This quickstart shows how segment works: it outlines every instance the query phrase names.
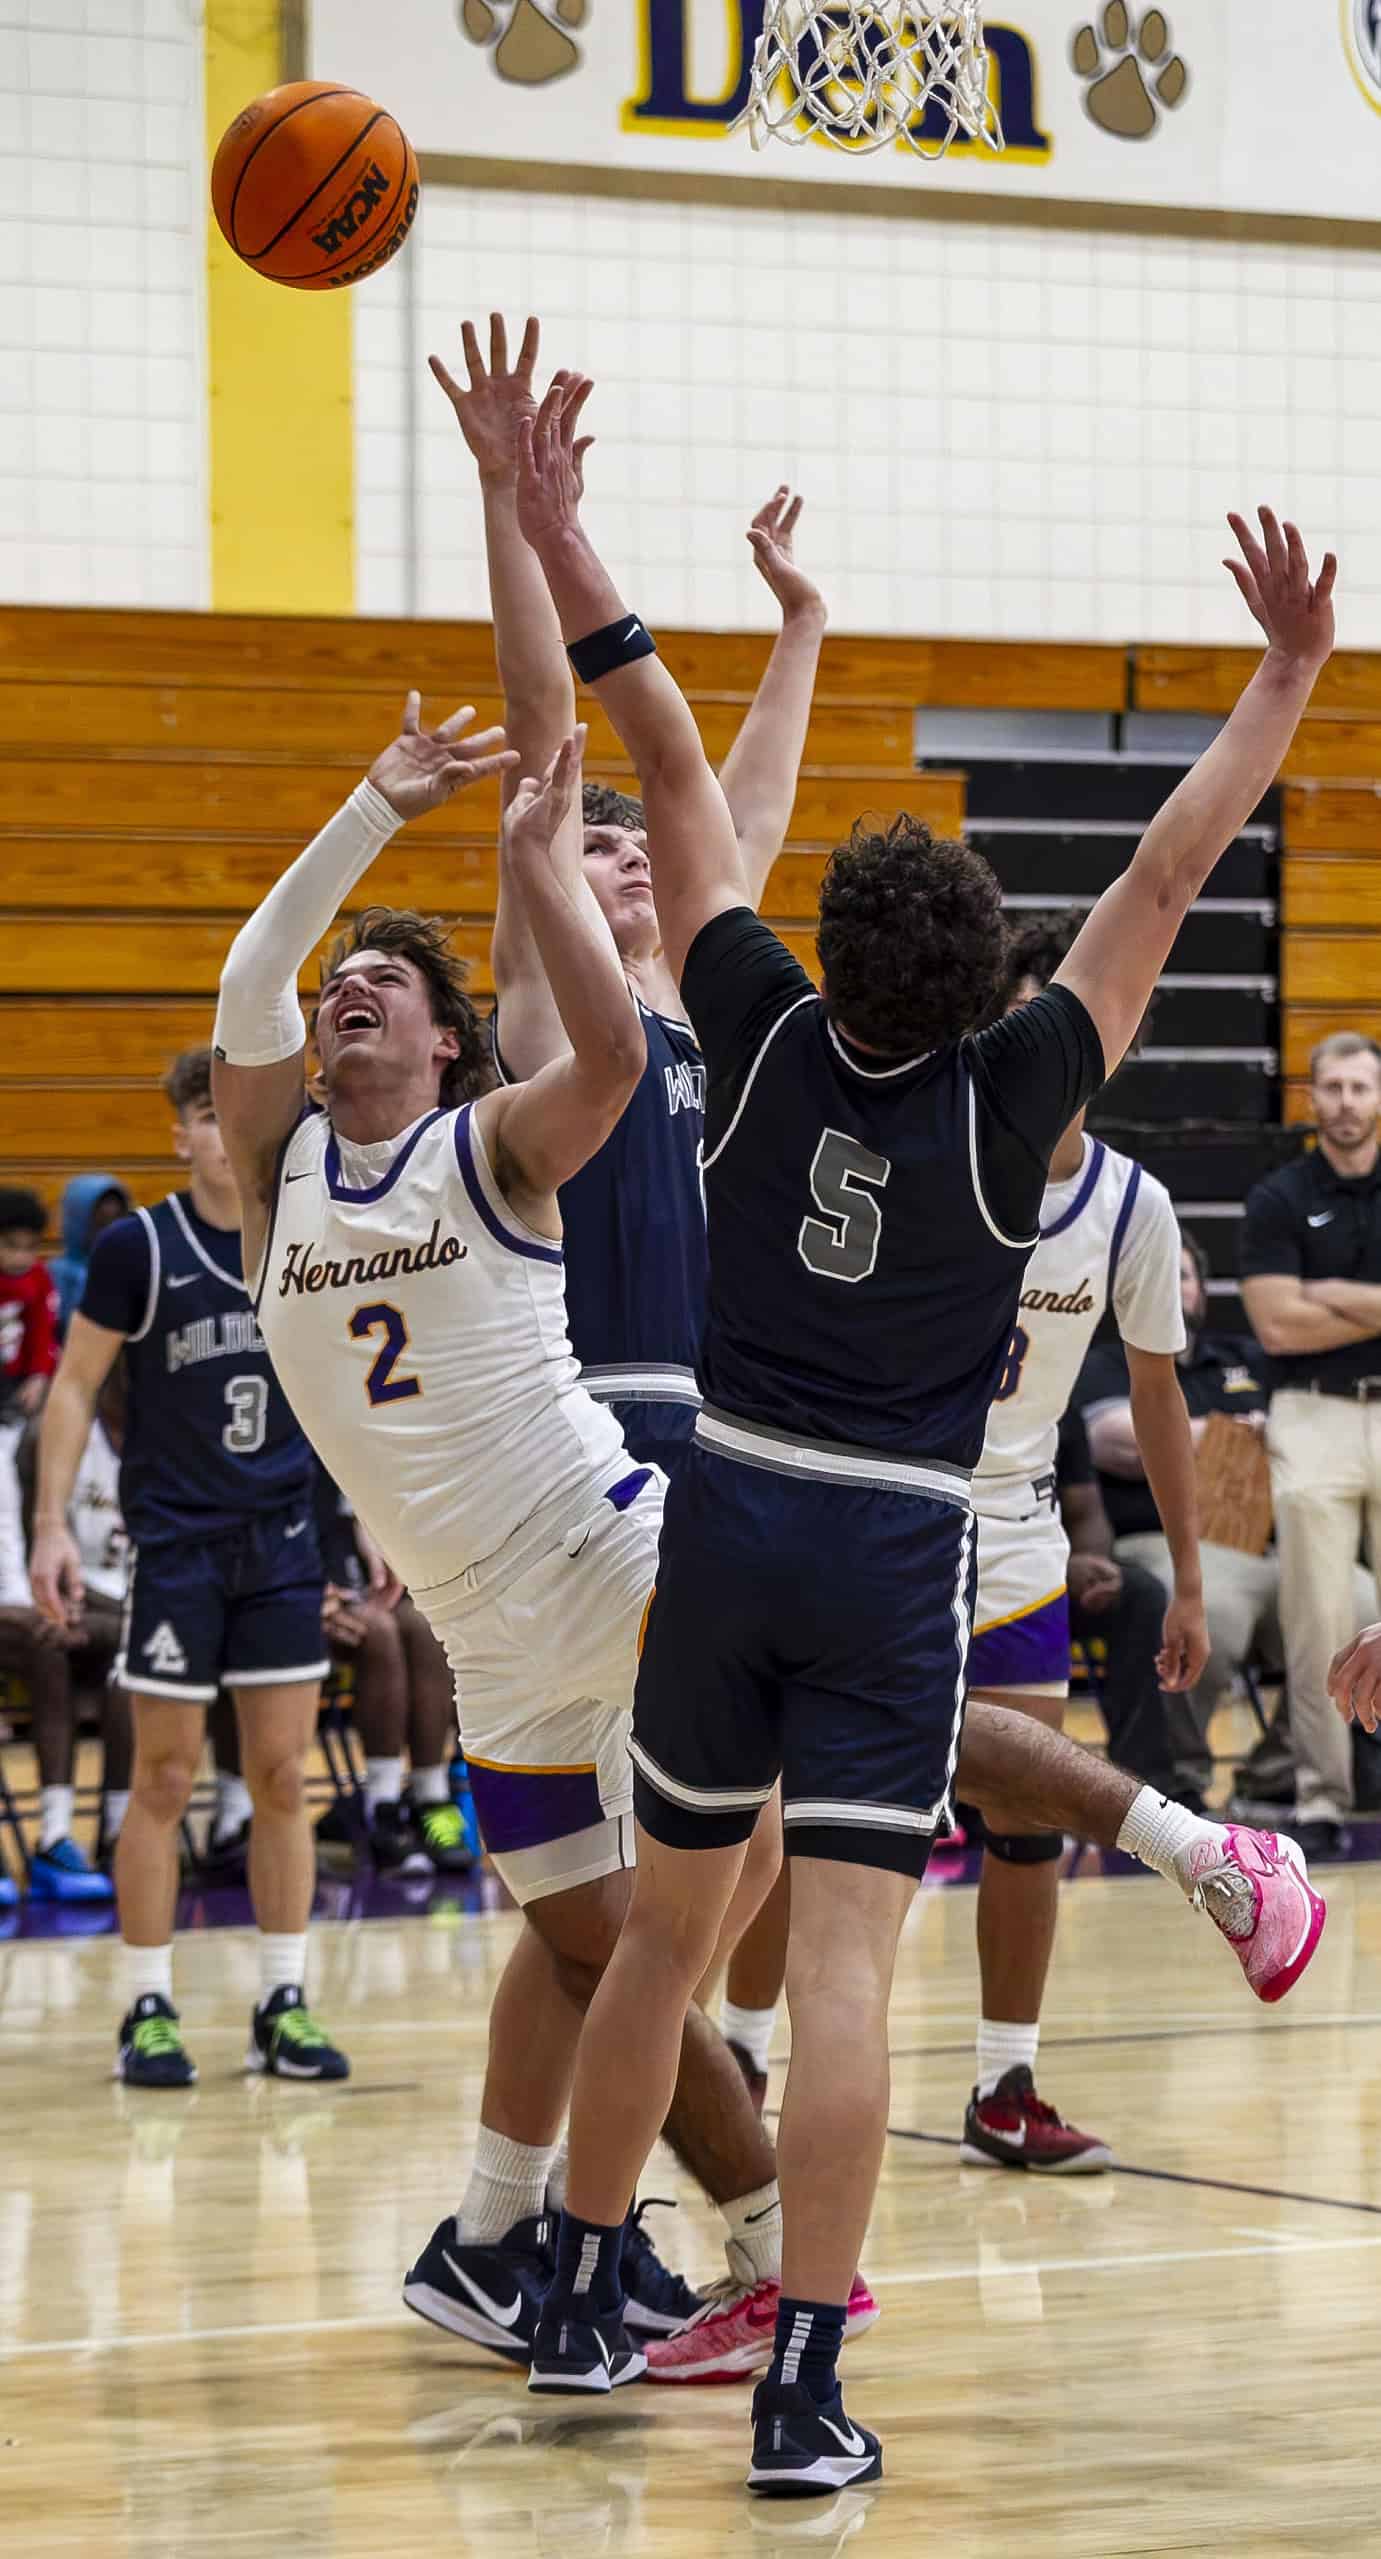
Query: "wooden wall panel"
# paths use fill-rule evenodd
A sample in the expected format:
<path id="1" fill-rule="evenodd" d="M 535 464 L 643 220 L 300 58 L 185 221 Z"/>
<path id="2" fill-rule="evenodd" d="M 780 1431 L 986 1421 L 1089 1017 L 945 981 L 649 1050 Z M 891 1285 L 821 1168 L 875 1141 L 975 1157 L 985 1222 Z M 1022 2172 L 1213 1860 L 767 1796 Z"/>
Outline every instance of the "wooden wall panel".
<path id="1" fill-rule="evenodd" d="M 1363 851 L 1381 854 L 1381 781 L 1345 783 L 1288 783 L 1284 793 L 1284 840 L 1289 852 L 1315 850 L 1330 852 Z"/>
<path id="2" fill-rule="evenodd" d="M 1356 931 L 1381 930 L 1381 859 L 1359 855 L 1315 853 L 1288 853 L 1282 865 L 1282 919 L 1287 934 L 1313 926 L 1350 928 Z"/>
<path id="3" fill-rule="evenodd" d="M 1316 1005 L 1301 1004 L 1290 1008 L 1283 1021 L 1282 1064 L 1285 1079 L 1307 1087 L 1310 1054 L 1316 1044 L 1336 1031 L 1352 1031 L 1381 1042 L 1381 971 L 1377 971 L 1375 997 L 1368 1003 L 1341 1001 Z"/>
<path id="4" fill-rule="evenodd" d="M 1289 1013 L 1297 1006 L 1366 1005 L 1375 1001 L 1381 981 L 1381 936 L 1322 930 L 1292 930 L 1282 949 L 1282 999 Z"/>
<path id="5" fill-rule="evenodd" d="M 207 1000 L 188 1002 L 154 998 L 122 1000 L 118 998 L 37 1002 L 19 997 L 0 1000 L 0 1081 L 23 1079 L 48 1082 L 65 1077 L 99 1080 L 160 1077 L 174 1053 L 209 1041 L 213 1007 Z"/>
<path id="6" fill-rule="evenodd" d="M 200 994 L 213 999 L 230 936 L 226 918 L 144 916 L 31 916 L 24 919 L 22 932 L 7 931 L 0 913 L 0 994 L 31 996 L 36 993 L 146 996 L 155 989 L 185 997 Z M 457 926 L 454 945 L 473 966 L 472 986 L 477 994 L 490 992 L 488 924 Z M 315 956 L 302 978 L 308 992 L 317 982 Z"/>
<path id="7" fill-rule="evenodd" d="M 172 1116 L 167 1101 L 155 1085 L 115 1086 L 103 1082 L 96 1085 L 36 1086 L 0 1084 L 0 1157 L 42 1165 L 55 1159 L 104 1165 L 112 1155 L 146 1158 L 170 1154 L 169 1132 Z"/>
<path id="8" fill-rule="evenodd" d="M 154 1161 L 132 1162 L 126 1156 L 113 1161 L 108 1157 L 56 1160 L 40 1165 L 22 1158 L 0 1158 L 0 1185 L 16 1185 L 36 1189 L 48 1207 L 50 1248 L 56 1250 L 59 1231 L 59 1206 L 62 1190 L 72 1177 L 91 1170 L 109 1171 L 122 1183 L 137 1205 L 152 1205 L 174 1188 L 185 1187 L 185 1170 L 170 1153 Z"/>
<path id="9" fill-rule="evenodd" d="M 1239 648 L 1143 646 L 1133 650 L 1132 707 L 1219 716 L 1230 711 L 1260 660 L 1260 650 L 1249 646 Z M 1311 701 L 1310 716 L 1332 712 L 1364 717 L 1381 717 L 1381 653 L 1339 651 L 1323 670 Z"/>

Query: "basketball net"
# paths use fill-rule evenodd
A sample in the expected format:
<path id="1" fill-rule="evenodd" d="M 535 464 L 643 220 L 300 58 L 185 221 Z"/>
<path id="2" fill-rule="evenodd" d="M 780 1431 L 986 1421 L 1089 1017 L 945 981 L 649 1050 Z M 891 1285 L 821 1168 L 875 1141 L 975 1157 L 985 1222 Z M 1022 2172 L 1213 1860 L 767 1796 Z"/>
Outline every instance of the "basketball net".
<path id="1" fill-rule="evenodd" d="M 751 70 L 749 100 L 737 122 L 747 125 L 755 150 L 774 138 L 796 145 L 816 138 L 859 154 L 901 143 L 924 158 L 941 158 L 959 133 L 998 152 L 1004 146 L 1000 120 L 989 92 L 980 0 L 953 0 L 944 15 L 929 14 L 906 0 L 768 0 Z"/>

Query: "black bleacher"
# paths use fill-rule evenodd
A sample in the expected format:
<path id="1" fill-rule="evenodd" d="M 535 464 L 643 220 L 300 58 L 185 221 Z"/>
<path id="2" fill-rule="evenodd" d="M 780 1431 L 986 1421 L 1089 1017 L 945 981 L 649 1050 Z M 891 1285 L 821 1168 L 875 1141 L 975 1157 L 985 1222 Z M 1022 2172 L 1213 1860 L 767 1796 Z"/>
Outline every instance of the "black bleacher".
<path id="1" fill-rule="evenodd" d="M 1090 1126 L 1158 1174 L 1209 1254 L 1213 1280 L 1212 1324 L 1219 1330 L 1246 1330 L 1236 1279 L 1241 1205 L 1251 1184 L 1300 1147 L 1301 1133 L 1280 1129 L 1278 982 L 1279 796 L 1272 791 L 1224 857 L 1176 943 L 1136 1056 L 1124 1064 L 1090 1113 Z M 1101 753 L 1081 759 L 1052 754 L 968 758 L 968 839 L 991 860 L 1012 913 L 1090 904 L 1130 861 L 1139 836 L 1187 769 L 1183 763 Z"/>

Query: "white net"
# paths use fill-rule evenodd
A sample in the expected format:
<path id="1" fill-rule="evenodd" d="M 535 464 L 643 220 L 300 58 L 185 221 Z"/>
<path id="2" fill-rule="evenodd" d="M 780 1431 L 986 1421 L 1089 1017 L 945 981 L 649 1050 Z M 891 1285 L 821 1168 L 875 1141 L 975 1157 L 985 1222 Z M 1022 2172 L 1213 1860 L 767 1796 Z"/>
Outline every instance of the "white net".
<path id="1" fill-rule="evenodd" d="M 900 143 L 927 158 L 940 158 L 958 134 L 1002 150 L 1001 122 L 989 93 L 980 0 L 954 0 L 941 16 L 919 9 L 909 0 L 767 0 L 763 26 L 752 63 L 750 98 L 739 121 L 747 125 L 755 150 L 774 138 L 794 144 L 819 139 L 861 154 Z"/>

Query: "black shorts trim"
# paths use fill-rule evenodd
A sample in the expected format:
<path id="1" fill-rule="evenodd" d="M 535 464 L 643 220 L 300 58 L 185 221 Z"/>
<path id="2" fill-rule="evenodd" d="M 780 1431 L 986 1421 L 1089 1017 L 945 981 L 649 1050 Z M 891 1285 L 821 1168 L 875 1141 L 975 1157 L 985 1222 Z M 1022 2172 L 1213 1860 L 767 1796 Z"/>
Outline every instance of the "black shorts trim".
<path id="1" fill-rule="evenodd" d="M 796 1823 L 784 1831 L 786 1857 L 809 1857 L 909 1876 L 919 1883 L 924 1876 L 934 1844 L 934 1834 L 866 1827 L 860 1824 L 837 1825 Z"/>
<path id="2" fill-rule="evenodd" d="M 745 1845 L 752 1835 L 761 1807 L 740 1808 L 715 1814 L 688 1809 L 669 1800 L 634 1766 L 633 1807 L 639 1827 L 663 1845 L 677 1850 L 706 1851 Z"/>

